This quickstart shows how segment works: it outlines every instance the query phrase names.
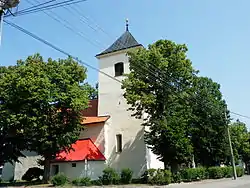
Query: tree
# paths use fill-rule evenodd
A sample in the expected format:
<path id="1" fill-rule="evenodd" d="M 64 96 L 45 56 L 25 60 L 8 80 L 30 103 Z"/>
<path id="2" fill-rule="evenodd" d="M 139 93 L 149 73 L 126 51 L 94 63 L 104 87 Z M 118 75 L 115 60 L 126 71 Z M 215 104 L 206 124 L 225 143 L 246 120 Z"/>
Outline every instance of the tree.
<path id="1" fill-rule="evenodd" d="M 27 143 L 25 137 L 25 136 L 22 131 L 23 127 L 20 121 L 16 121 L 15 111 L 14 107 L 12 112 L 10 110 L 8 105 L 12 105 L 5 102 L 10 100 L 10 95 L 13 91 L 9 89 L 6 89 L 10 86 L 9 85 L 7 81 L 6 76 L 8 73 L 16 67 L 0 67 L 0 122 L 0 165 L 2 165 L 7 162 L 13 163 L 13 161 L 18 161 L 19 156 L 20 157 L 24 157 L 24 156 L 21 151 L 27 148 Z M 21 119 L 21 116 L 17 118 Z"/>
<path id="2" fill-rule="evenodd" d="M 188 119 L 190 120 L 189 124 L 191 128 L 190 131 L 191 138 L 194 149 L 194 153 L 196 161 L 204 166 L 214 166 L 221 161 L 225 162 L 225 161 L 229 155 L 228 144 L 228 139 L 226 129 L 227 125 L 229 121 L 229 114 L 227 114 L 227 119 L 225 118 L 226 108 L 227 107 L 225 102 L 222 98 L 222 95 L 220 91 L 220 85 L 212 80 L 206 77 L 196 77 L 194 80 L 191 91 L 190 99 L 191 103 L 190 103 L 192 110 L 192 118 Z"/>
<path id="3" fill-rule="evenodd" d="M 88 106 L 88 98 L 89 92 L 79 85 L 86 79 L 86 69 L 70 58 L 64 60 L 60 59 L 56 61 L 49 58 L 46 63 L 39 54 L 28 57 L 25 61 L 19 60 L 15 68 L 5 72 L 1 77 L 0 87 L 2 99 L 1 106 L 4 111 L 1 111 L 2 119 L 6 119 L 7 123 L 7 127 L 1 127 L 9 131 L 13 129 L 13 136 L 20 132 L 22 133 L 20 137 L 26 141 L 27 149 L 31 151 L 36 151 L 39 155 L 43 156 L 45 161 L 44 172 L 44 180 L 48 182 L 50 169 L 50 162 L 60 150 L 69 151 L 71 144 L 76 141 L 83 127 L 80 123 L 82 110 Z"/>
<path id="4" fill-rule="evenodd" d="M 187 48 L 185 45 L 180 45 L 168 40 L 159 40 L 147 49 L 142 48 L 128 53 L 130 65 L 130 72 L 127 77 L 123 82 L 123 87 L 125 90 L 124 97 L 131 106 L 130 110 L 134 111 L 133 115 L 137 118 L 141 118 L 144 113 L 148 114 L 148 118 L 143 125 L 150 128 L 146 135 L 145 141 L 151 147 L 153 152 L 158 155 L 160 160 L 163 161 L 166 167 L 170 164 L 172 172 L 178 170 L 178 165 L 189 160 L 191 156 L 192 150 L 190 139 L 188 137 L 188 121 L 190 110 L 187 103 L 188 91 L 190 89 L 193 78 L 197 72 L 193 69 L 191 62 L 186 56 Z"/>
<path id="5" fill-rule="evenodd" d="M 244 163 L 248 164 L 250 161 L 250 144 L 249 139 L 250 141 L 249 133 L 247 129 L 246 124 L 237 120 L 237 121 L 231 124 L 230 127 L 230 133 L 232 142 L 233 152 L 234 150 L 234 155 L 237 161 L 241 159 Z"/>
<path id="6" fill-rule="evenodd" d="M 92 87 L 90 84 L 86 83 L 84 84 L 82 85 L 84 86 L 82 86 L 84 90 L 88 91 L 90 93 L 88 95 L 90 100 L 97 99 L 98 99 L 98 83 L 95 84 L 95 87 Z"/>

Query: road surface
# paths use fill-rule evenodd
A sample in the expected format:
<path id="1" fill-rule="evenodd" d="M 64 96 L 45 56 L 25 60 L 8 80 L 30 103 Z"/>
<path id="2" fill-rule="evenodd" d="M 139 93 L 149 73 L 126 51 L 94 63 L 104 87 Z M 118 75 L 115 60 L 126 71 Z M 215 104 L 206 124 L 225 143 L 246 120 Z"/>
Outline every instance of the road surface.
<path id="1" fill-rule="evenodd" d="M 174 184 L 167 187 L 172 188 L 250 188 L 250 176 L 245 176 L 240 178 L 239 178 L 236 180 L 229 179 L 213 180 L 207 180 L 199 182 L 191 183 Z"/>

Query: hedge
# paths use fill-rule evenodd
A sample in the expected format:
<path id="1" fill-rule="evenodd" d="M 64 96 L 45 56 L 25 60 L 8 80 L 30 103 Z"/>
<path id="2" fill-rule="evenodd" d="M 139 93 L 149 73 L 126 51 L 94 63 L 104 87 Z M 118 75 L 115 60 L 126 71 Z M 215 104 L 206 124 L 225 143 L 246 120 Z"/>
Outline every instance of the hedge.
<path id="1" fill-rule="evenodd" d="M 132 179 L 133 171 L 127 168 L 122 170 L 120 174 L 116 172 L 116 170 L 112 168 L 107 168 L 103 170 L 103 174 L 99 178 L 98 180 L 92 180 L 87 177 L 74 179 L 71 183 L 74 185 L 79 186 L 104 185 L 119 184 L 131 184 L 129 183 L 138 184 L 164 185 L 172 183 L 189 182 L 193 181 L 197 181 L 205 179 L 212 179 L 227 178 L 232 177 L 233 173 L 232 167 L 212 167 L 206 168 L 200 167 L 198 168 L 191 168 L 183 169 L 176 173 L 177 174 L 172 174 L 169 170 L 159 169 L 149 169 L 144 173 L 140 179 Z M 62 186 L 68 182 L 68 178 L 63 174 L 59 174 L 54 176 L 51 181 L 54 186 Z M 244 175 L 244 169 L 240 167 L 236 167 L 237 176 L 240 177 Z"/>
<path id="2" fill-rule="evenodd" d="M 207 173 L 205 168 L 201 167 L 197 168 L 191 168 L 185 169 L 180 171 L 180 176 L 182 181 L 186 182 L 195 181 L 202 180 L 207 178 Z"/>
<path id="3" fill-rule="evenodd" d="M 68 181 L 67 175 L 66 177 L 64 174 L 60 173 L 52 177 L 51 182 L 53 185 L 54 186 L 61 186 L 65 185 Z"/>
<path id="4" fill-rule="evenodd" d="M 145 170 L 145 174 L 144 172 L 142 179 L 144 180 L 141 182 L 153 185 L 166 185 L 170 184 L 172 179 L 172 175 L 170 171 L 169 170 L 159 169 L 150 169 L 146 171 Z"/>
<path id="5" fill-rule="evenodd" d="M 172 183 L 176 183 L 185 182 L 197 181 L 205 179 L 212 179 L 229 178 L 233 176 L 233 172 L 232 167 L 212 167 L 206 168 L 200 167 L 198 168 L 189 168 L 180 170 L 178 173 L 172 175 Z M 240 167 L 236 167 L 237 176 L 240 177 L 244 175 L 244 169 Z"/>

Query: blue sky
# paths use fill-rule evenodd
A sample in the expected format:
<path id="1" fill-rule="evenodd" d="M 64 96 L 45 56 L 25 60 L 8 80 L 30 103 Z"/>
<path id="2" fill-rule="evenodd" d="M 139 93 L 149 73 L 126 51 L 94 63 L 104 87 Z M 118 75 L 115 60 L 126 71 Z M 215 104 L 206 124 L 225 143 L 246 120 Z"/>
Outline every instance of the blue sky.
<path id="1" fill-rule="evenodd" d="M 172 40 L 178 43 L 186 43 L 189 49 L 188 56 L 192 61 L 195 68 L 199 70 L 201 75 L 210 77 L 215 81 L 221 84 L 221 91 L 228 104 L 231 111 L 250 116 L 250 107 L 249 103 L 250 89 L 250 74 L 248 74 L 250 69 L 250 16 L 249 12 L 250 0 L 233 1 L 223 0 L 171 0 L 159 0 L 155 1 L 143 0 L 88 0 L 79 5 L 78 9 L 85 16 L 89 18 L 86 24 L 80 22 L 79 15 L 62 8 L 52 11 L 72 24 L 76 32 L 80 31 L 86 35 L 88 40 L 63 27 L 62 25 L 49 17 L 42 12 L 18 17 L 7 18 L 13 22 L 36 34 L 68 52 L 87 62 L 93 66 L 97 67 L 97 62 L 95 55 L 106 48 L 118 37 L 125 31 L 125 19 L 129 18 L 131 32 L 137 40 L 145 46 L 159 39 L 167 39 Z M 0 65 L 14 65 L 17 59 L 23 59 L 28 56 L 38 52 L 45 57 L 60 58 L 64 58 L 65 56 L 41 43 L 4 24 L 2 45 L 0 48 Z M 97 80 L 97 72 L 88 68 L 88 81 L 94 84 Z M 30 6 L 25 0 L 21 0 L 19 10 Z M 250 119 L 238 118 L 245 122 L 250 126 Z M 95 28 L 96 22 L 98 26 L 96 30 L 91 29 L 88 24 Z M 29 0 L 35 3 L 36 0 Z"/>

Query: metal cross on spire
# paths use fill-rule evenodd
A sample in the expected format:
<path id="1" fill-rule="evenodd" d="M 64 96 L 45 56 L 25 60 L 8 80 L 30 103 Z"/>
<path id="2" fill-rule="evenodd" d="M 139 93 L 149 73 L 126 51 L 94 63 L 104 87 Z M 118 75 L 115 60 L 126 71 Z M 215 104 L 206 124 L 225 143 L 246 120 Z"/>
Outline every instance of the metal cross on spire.
<path id="1" fill-rule="evenodd" d="M 126 31 L 129 31 L 129 27 L 128 29 L 129 25 L 129 21 L 130 20 L 126 19 Z"/>

